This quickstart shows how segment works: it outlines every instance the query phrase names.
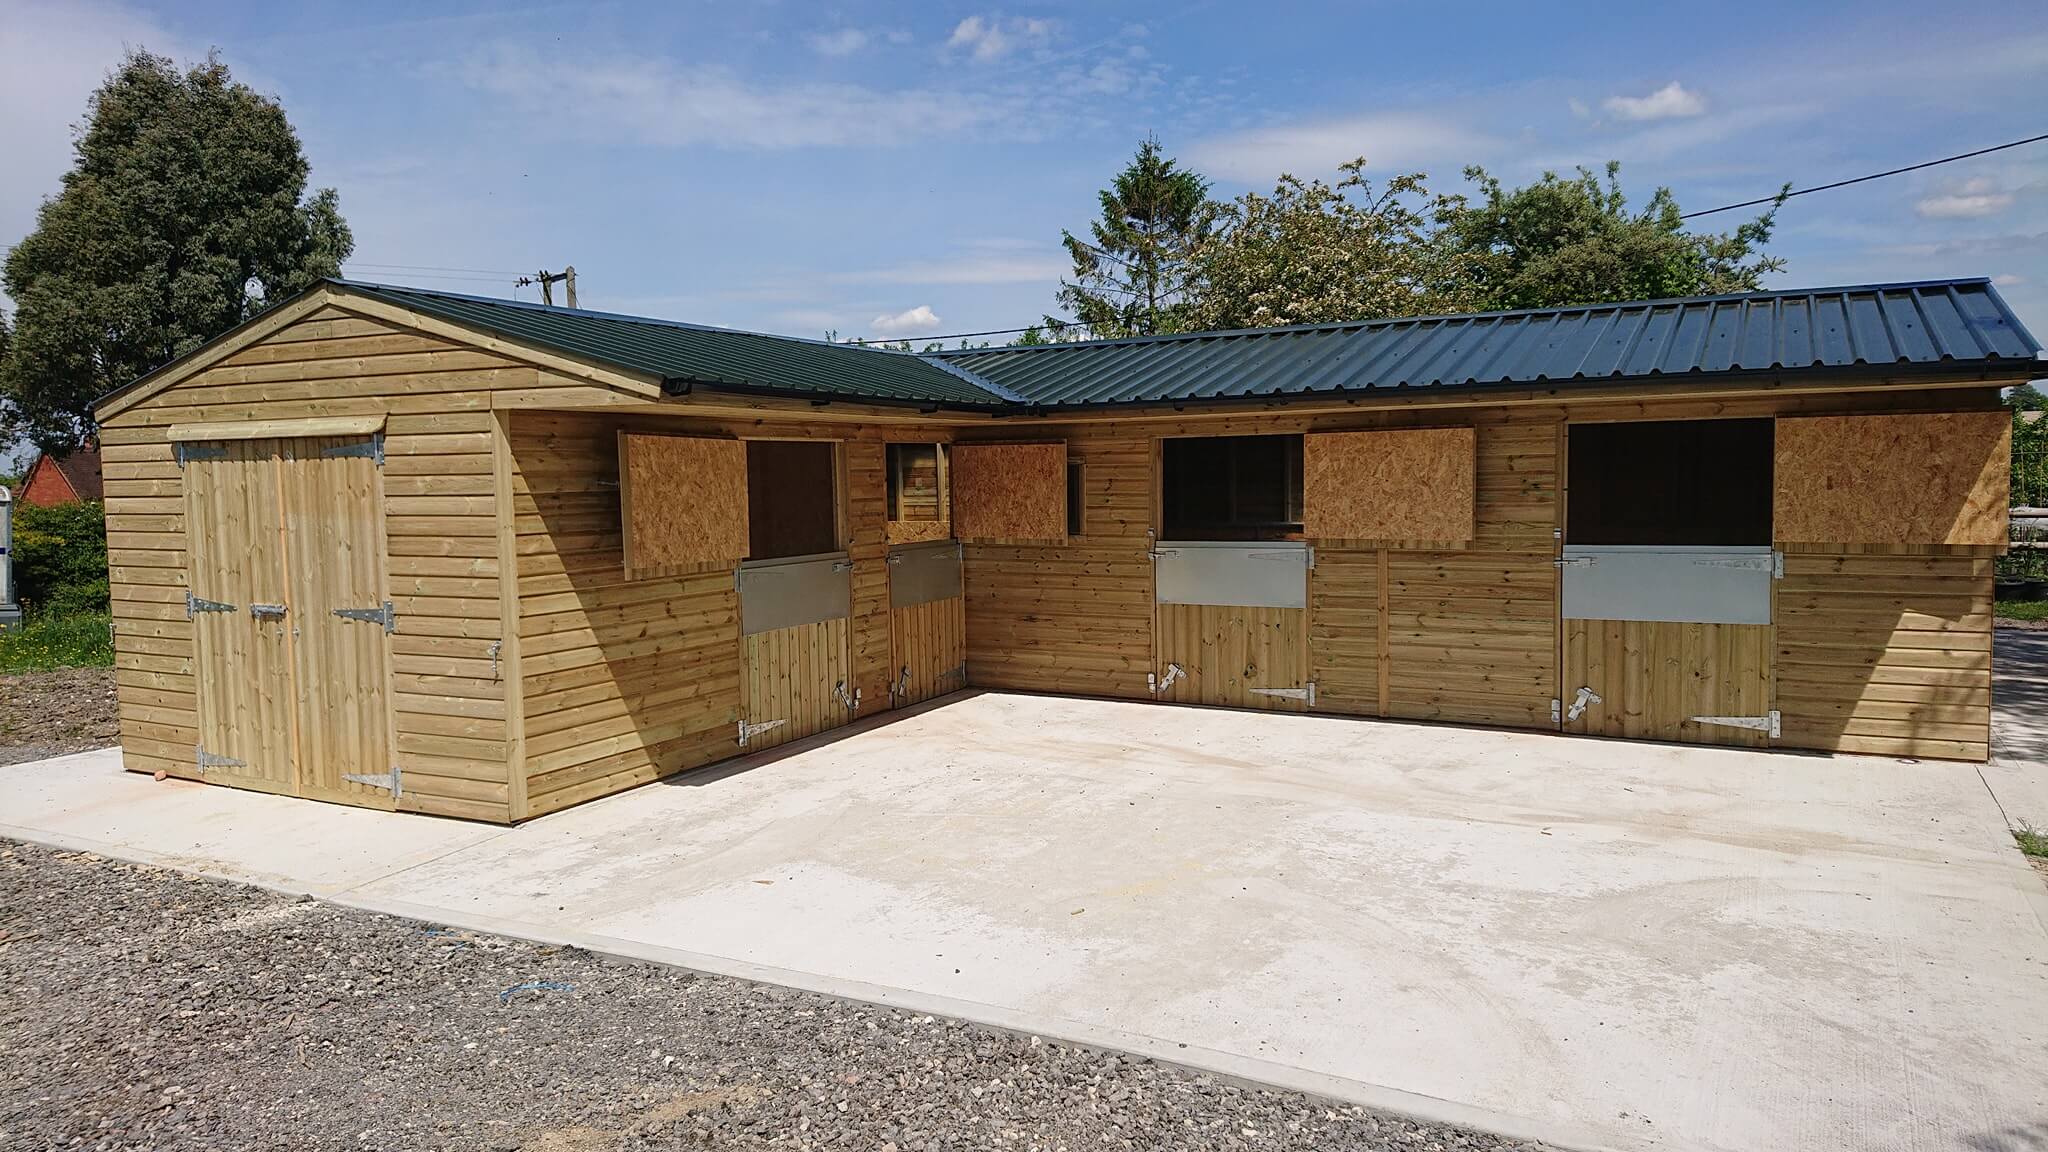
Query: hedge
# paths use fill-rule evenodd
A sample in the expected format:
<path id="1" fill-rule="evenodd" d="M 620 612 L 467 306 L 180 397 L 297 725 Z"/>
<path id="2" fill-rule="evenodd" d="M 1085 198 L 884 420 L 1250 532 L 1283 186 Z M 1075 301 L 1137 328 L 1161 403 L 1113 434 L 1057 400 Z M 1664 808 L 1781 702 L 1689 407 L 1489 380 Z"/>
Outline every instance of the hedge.
<path id="1" fill-rule="evenodd" d="M 14 505 L 13 554 L 18 597 L 25 608 L 52 614 L 103 613 L 109 610 L 109 594 L 104 506 L 96 501 L 45 506 L 21 504 Z"/>

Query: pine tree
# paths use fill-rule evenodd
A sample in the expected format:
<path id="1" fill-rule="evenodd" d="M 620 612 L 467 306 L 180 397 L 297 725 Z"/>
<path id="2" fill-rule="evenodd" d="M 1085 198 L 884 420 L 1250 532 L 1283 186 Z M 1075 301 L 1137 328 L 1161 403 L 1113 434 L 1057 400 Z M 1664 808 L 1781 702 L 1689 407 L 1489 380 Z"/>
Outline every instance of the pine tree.
<path id="1" fill-rule="evenodd" d="M 1077 325 L 1098 339 L 1183 331 L 1191 288 L 1191 259 L 1208 229 L 1208 181 L 1163 155 L 1157 139 L 1146 139 L 1131 162 L 1099 196 L 1101 218 L 1090 226 L 1092 243 L 1063 230 L 1061 239 L 1073 262 L 1073 280 L 1063 280 L 1057 298 L 1069 318 L 1047 317 L 1045 325 L 1054 338 Z"/>

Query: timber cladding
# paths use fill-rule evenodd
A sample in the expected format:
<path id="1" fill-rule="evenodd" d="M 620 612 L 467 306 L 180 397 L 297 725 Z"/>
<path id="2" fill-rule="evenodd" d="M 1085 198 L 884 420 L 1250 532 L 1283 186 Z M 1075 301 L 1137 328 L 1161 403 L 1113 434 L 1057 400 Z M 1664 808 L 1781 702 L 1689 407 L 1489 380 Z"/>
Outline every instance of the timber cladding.
<path id="1" fill-rule="evenodd" d="M 1023 443 L 961 443 L 954 447 L 950 467 L 953 530 L 958 539 L 976 541 L 1063 541 L 1066 537 L 1066 444 L 1058 441 Z"/>
<path id="2" fill-rule="evenodd" d="M 1456 427 L 1308 433 L 1303 440 L 1303 533 L 1311 539 L 1470 541 L 1474 524 L 1476 430 L 1469 427 Z"/>
<path id="3" fill-rule="evenodd" d="M 398 623 L 388 642 L 390 759 L 405 768 L 400 809 L 500 821 L 508 819 L 507 706 L 496 652 L 503 638 L 494 474 L 492 395 L 547 390 L 550 377 L 528 363 L 328 304 L 307 310 L 262 339 L 108 418 L 101 431 L 106 463 L 110 577 L 124 761 L 132 769 L 200 779 L 193 619 L 188 619 L 187 474 L 172 453 L 171 426 L 328 417 L 384 417 L 380 517 L 388 588 Z"/>
<path id="4" fill-rule="evenodd" d="M 2011 417 L 2003 411 L 1890 415 L 1866 415 L 1779 419 L 1776 429 L 1774 538 L 1797 543 L 2003 545 L 2008 537 Z"/>
<path id="5" fill-rule="evenodd" d="M 1752 729 L 1715 733 L 1665 723 L 1681 711 L 1782 712 L 1782 746 L 1979 760 L 1989 751 L 1991 559 L 1999 547 L 2008 423 L 1992 391 L 1504 405 L 1431 410 L 1353 408 L 1099 417 L 1020 423 L 732 402 L 715 409 L 576 374 L 542 355 L 337 298 L 281 311 L 258 337 L 108 417 L 102 430 L 122 747 L 128 768 L 492 821 L 520 820 L 736 754 L 740 721 L 782 720 L 782 738 L 886 708 L 906 666 L 898 704 L 959 685 L 983 686 L 1145 699 L 1168 661 L 1189 669 L 1165 699 L 1555 729 L 1550 706 L 1583 676 L 1619 685 L 1579 727 L 1651 738 L 1762 741 Z M 1746 631 L 1558 619 L 1565 416 L 1578 420 L 1777 417 L 1777 540 L 1786 555 L 1771 627 Z M 1163 437 L 1303 434 L 1303 528 L 1317 560 L 1305 573 L 1306 609 L 1157 606 L 1153 565 Z M 300 555 L 375 559 L 228 595 L 330 616 L 361 676 L 335 693 L 292 691 L 291 706 L 321 729 L 265 748 L 263 773 L 199 764 L 231 731 L 201 721 L 257 708 L 249 691 L 221 690 L 202 709 L 202 683 L 243 671 L 232 657 L 201 673 L 197 631 L 229 620 L 188 615 L 186 596 L 233 585 L 237 535 L 217 528 L 245 504 L 295 524 Z M 851 612 L 801 635 L 743 640 L 734 568 L 746 550 L 746 439 L 834 441 Z M 885 442 L 948 443 L 954 526 L 964 542 L 961 597 L 891 610 Z M 369 772 L 332 773 L 341 763 L 402 768 L 404 791 L 394 801 Z M 228 492 L 198 460 L 257 465 Z M 300 488 L 280 469 L 300 460 L 324 480 Z M 361 618 L 388 598 L 393 630 Z"/>
<path id="6" fill-rule="evenodd" d="M 748 474 L 746 446 L 739 440 L 697 436 L 665 435 L 621 431 L 618 435 L 618 476 L 623 523 L 623 567 L 635 570 L 703 565 L 731 567 L 747 556 L 749 533 Z"/>

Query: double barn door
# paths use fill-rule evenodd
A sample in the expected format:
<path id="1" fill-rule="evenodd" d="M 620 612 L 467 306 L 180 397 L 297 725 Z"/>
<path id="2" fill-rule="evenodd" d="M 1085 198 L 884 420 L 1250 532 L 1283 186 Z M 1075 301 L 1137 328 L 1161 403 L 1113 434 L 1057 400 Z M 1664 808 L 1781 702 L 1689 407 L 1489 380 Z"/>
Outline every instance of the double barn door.
<path id="1" fill-rule="evenodd" d="M 205 776 L 257 789 L 377 807 L 394 807 L 400 782 L 393 766 L 388 699 L 388 630 L 394 622 L 385 590 L 377 439 L 367 436 L 181 443 L 189 551 L 188 606 L 194 624 L 199 741 L 194 762 Z"/>

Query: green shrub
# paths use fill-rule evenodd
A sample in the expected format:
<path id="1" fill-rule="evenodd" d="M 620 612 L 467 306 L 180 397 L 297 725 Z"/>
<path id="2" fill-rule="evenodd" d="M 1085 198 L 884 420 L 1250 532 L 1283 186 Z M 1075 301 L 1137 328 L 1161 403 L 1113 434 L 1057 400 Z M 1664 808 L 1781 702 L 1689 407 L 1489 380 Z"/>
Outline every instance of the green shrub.
<path id="1" fill-rule="evenodd" d="M 98 502 L 75 502 L 52 506 L 17 505 L 14 510 L 14 554 L 17 594 L 25 609 L 39 610 L 58 615 L 107 612 L 109 605 L 107 557 L 104 506 Z"/>

